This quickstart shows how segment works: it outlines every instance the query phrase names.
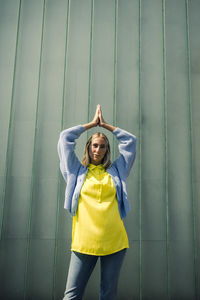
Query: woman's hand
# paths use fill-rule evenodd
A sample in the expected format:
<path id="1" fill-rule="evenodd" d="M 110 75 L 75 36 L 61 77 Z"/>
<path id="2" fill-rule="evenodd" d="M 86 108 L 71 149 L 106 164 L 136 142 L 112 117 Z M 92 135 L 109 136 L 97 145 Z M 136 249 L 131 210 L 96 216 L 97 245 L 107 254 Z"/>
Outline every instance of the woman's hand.
<path id="1" fill-rule="evenodd" d="M 99 106 L 99 121 L 100 119 L 99 123 L 99 127 L 100 126 L 106 129 L 111 131 L 115 130 L 116 127 L 113 126 L 105 122 L 105 120 L 104 120 L 101 108 L 100 104 Z"/>
<path id="2" fill-rule="evenodd" d="M 99 119 L 99 126 L 103 127 L 106 122 L 104 120 L 101 108 L 100 104 L 99 107 L 98 113 Z"/>
<path id="3" fill-rule="evenodd" d="M 96 108 L 96 111 L 93 119 L 92 122 L 94 125 L 94 126 L 98 126 L 100 124 L 100 120 L 99 115 L 101 108 L 99 104 L 98 104 Z"/>
<path id="4" fill-rule="evenodd" d="M 93 127 L 100 126 L 110 131 L 116 130 L 114 129 L 117 128 L 105 122 L 105 120 L 104 120 L 101 108 L 101 107 L 98 103 L 96 110 L 93 120 L 89 123 L 83 125 L 83 128 L 84 126 L 86 130 L 87 130 Z"/>
<path id="5" fill-rule="evenodd" d="M 99 113 L 100 109 L 100 105 L 98 104 L 96 108 L 96 111 L 94 117 L 92 121 L 88 123 L 83 125 L 83 128 L 84 126 L 87 131 L 89 129 L 97 126 L 100 125 Z"/>

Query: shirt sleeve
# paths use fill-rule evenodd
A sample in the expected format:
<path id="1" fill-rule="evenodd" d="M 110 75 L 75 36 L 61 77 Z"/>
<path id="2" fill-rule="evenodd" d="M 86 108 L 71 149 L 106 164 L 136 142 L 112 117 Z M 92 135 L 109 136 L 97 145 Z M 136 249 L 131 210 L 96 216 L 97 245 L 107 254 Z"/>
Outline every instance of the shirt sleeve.
<path id="1" fill-rule="evenodd" d="M 114 134 L 117 139 L 119 143 L 118 147 L 119 151 L 119 156 L 113 163 L 117 168 L 124 178 L 128 177 L 129 174 L 134 162 L 136 155 L 136 143 L 137 141 L 136 136 L 118 127 L 112 132 Z"/>
<path id="2" fill-rule="evenodd" d="M 73 173 L 75 174 L 80 167 L 81 164 L 78 158 L 75 153 L 76 140 L 85 130 L 85 129 L 82 125 L 78 125 L 64 130 L 60 133 L 60 135 L 57 147 L 59 157 L 60 161 L 60 170 L 66 182 L 67 180 L 67 174 L 69 173 Z"/>

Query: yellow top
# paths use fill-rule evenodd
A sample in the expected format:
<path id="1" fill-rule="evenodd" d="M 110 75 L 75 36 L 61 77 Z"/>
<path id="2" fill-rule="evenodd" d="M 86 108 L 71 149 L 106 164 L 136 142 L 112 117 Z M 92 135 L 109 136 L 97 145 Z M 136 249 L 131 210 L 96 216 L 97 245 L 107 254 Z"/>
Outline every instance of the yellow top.
<path id="1" fill-rule="evenodd" d="M 88 172 L 87 174 L 81 190 L 77 212 L 73 218 L 72 241 L 71 250 L 74 251 L 86 254 L 97 255 L 108 255 L 129 247 L 128 237 L 122 220 L 119 213 L 118 204 L 116 196 L 116 189 L 113 181 L 109 173 L 105 171 L 102 164 L 97 166 L 92 164 L 90 164 L 88 168 Z"/>

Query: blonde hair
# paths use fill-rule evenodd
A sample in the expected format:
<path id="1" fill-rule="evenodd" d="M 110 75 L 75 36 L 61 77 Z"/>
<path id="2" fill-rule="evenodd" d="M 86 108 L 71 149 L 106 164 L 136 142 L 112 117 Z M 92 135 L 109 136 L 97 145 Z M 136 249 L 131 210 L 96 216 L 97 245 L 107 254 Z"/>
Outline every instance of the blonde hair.
<path id="1" fill-rule="evenodd" d="M 92 140 L 92 138 L 99 137 L 105 138 L 104 139 L 106 143 L 106 152 L 102 161 L 102 164 L 105 169 L 109 168 L 111 164 L 110 155 L 110 146 L 109 141 L 105 134 L 98 132 L 96 133 L 95 133 L 90 137 L 86 143 L 84 150 L 84 154 L 81 163 L 87 168 L 90 163 L 89 148 L 91 144 Z"/>

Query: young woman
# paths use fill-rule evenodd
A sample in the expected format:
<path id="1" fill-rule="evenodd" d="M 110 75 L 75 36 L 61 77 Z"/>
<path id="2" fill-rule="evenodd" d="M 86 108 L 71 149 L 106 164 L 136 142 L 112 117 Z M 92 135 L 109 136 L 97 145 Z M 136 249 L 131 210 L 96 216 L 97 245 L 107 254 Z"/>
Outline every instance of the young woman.
<path id="1" fill-rule="evenodd" d="M 87 283 L 97 261 L 100 256 L 101 268 L 100 300 L 116 300 L 118 278 L 125 253 L 129 245 L 127 234 L 124 225 L 123 220 L 130 208 L 129 205 L 126 186 L 126 180 L 135 159 L 136 149 L 136 137 L 126 131 L 105 122 L 102 113 L 100 105 L 98 105 L 93 120 L 89 123 L 72 127 L 61 132 L 58 144 L 58 152 L 60 160 L 60 168 L 63 176 L 66 182 L 65 199 L 64 208 L 68 210 L 73 217 L 71 253 L 71 257 L 65 293 L 64 300 L 71 299 L 81 300 Z M 91 136 L 86 144 L 82 162 L 79 161 L 75 153 L 76 139 L 85 131 L 96 126 L 100 126 L 112 132 L 116 137 L 119 142 L 119 156 L 112 164 L 110 160 L 110 146 L 107 137 L 102 133 L 96 133 Z"/>

